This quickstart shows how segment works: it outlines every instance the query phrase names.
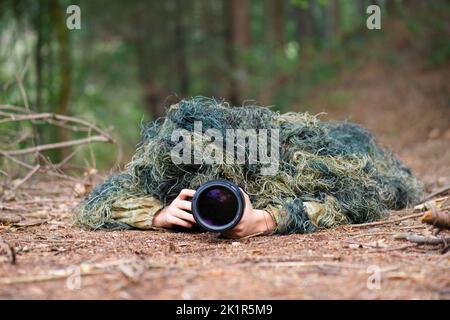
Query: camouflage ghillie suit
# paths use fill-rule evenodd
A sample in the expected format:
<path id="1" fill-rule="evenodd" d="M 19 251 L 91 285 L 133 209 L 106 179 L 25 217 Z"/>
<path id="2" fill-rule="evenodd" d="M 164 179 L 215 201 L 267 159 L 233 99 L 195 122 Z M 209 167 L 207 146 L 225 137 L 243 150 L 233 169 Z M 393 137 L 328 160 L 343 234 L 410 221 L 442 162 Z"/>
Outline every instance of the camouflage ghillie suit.
<path id="1" fill-rule="evenodd" d="M 170 108 L 166 117 L 143 128 L 141 141 L 133 158 L 127 166 L 125 172 L 114 175 L 96 188 L 81 205 L 77 218 L 82 225 L 93 229 L 104 228 L 129 228 L 152 229 L 153 215 L 174 199 L 183 188 L 195 189 L 207 181 L 219 179 L 231 180 L 244 189 L 252 198 L 255 209 L 264 209 L 271 213 L 276 223 L 276 232 L 281 234 L 310 232 L 320 228 L 327 228 L 346 223 L 363 223 L 381 218 L 389 209 L 401 209 L 421 199 L 421 184 L 403 164 L 389 151 L 380 147 L 370 133 L 357 125 L 345 122 L 325 122 L 305 113 L 289 113 L 281 114 L 264 107 L 251 106 L 241 107 L 230 107 L 226 103 L 206 98 L 194 98 L 189 100 L 184 100 Z M 274 175 L 261 175 L 261 164 L 174 164 L 171 158 L 171 151 L 176 143 L 171 140 L 171 134 L 176 129 L 185 129 L 194 135 L 194 121 L 202 121 L 204 131 L 213 128 L 225 133 L 226 129 L 279 129 L 280 156 L 279 169 Z"/>

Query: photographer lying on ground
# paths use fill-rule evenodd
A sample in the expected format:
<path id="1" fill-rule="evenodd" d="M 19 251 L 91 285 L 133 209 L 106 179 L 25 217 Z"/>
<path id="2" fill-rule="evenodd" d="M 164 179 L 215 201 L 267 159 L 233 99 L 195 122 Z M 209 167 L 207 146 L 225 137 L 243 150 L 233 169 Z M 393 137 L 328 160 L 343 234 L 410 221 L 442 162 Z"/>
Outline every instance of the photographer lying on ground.
<path id="1" fill-rule="evenodd" d="M 195 98 L 182 101 L 168 110 L 167 117 L 149 125 L 143 129 L 141 141 L 133 158 L 124 172 L 111 177 L 93 191 L 82 204 L 77 216 L 81 225 L 93 229 L 106 228 L 169 229 L 183 226 L 187 231 L 196 223 L 191 213 L 191 199 L 199 186 L 208 181 L 222 179 L 232 181 L 245 191 L 245 210 L 241 221 L 232 229 L 225 232 L 225 236 L 234 238 L 271 233 L 283 234 L 312 232 L 318 228 L 328 228 L 342 224 L 369 222 L 383 217 L 388 210 L 405 208 L 421 199 L 421 184 L 412 174 L 391 152 L 380 147 L 371 134 L 357 125 L 345 122 L 323 122 L 305 113 L 292 113 L 280 114 L 264 107 L 231 107 L 223 102 L 205 98 Z M 271 146 L 279 146 L 278 150 L 268 147 L 263 150 L 277 151 L 276 168 L 274 172 L 267 173 L 267 164 L 248 160 L 251 152 L 244 146 L 246 161 L 225 161 L 213 163 L 204 160 L 201 156 L 214 150 L 215 155 L 226 155 L 226 139 L 216 140 L 211 150 L 212 141 L 199 136 L 210 131 L 227 138 L 230 129 L 250 130 L 277 130 L 269 137 Z M 174 161 L 173 152 L 181 142 L 172 138 L 177 129 L 189 134 L 182 139 L 185 144 L 193 145 L 192 163 Z M 202 127 L 199 135 L 198 122 Z"/>

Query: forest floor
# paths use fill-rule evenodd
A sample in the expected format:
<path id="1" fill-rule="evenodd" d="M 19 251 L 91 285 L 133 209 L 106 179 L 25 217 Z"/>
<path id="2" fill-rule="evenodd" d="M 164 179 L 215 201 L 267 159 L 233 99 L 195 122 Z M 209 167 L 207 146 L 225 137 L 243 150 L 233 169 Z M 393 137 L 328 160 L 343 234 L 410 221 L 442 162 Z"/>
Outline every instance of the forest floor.
<path id="1" fill-rule="evenodd" d="M 420 245 L 393 237 L 406 231 L 429 236 L 432 229 L 415 217 L 395 222 L 397 218 L 412 215 L 412 209 L 391 213 L 387 223 L 367 226 L 344 226 L 307 235 L 264 236 L 241 240 L 224 239 L 208 233 L 191 234 L 168 232 L 120 231 L 85 231 L 72 224 L 73 211 L 80 199 L 74 189 L 74 181 L 49 181 L 37 179 L 23 186 L 9 201 L 1 203 L 0 212 L 4 223 L 0 225 L 0 234 L 3 241 L 0 246 L 0 298 L 5 299 L 242 299 L 450 299 L 450 254 L 443 252 L 443 245 Z M 382 143 L 392 148 L 425 183 L 427 192 L 432 192 L 450 183 L 450 150 L 449 65 L 435 70 L 419 65 L 391 68 L 373 61 L 357 72 L 346 75 L 311 96 L 308 104 L 316 106 L 317 111 L 328 110 L 327 118 L 341 119 L 346 118 L 363 124 L 374 132 Z M 15 264 L 11 263 L 8 244 L 16 254 Z"/>

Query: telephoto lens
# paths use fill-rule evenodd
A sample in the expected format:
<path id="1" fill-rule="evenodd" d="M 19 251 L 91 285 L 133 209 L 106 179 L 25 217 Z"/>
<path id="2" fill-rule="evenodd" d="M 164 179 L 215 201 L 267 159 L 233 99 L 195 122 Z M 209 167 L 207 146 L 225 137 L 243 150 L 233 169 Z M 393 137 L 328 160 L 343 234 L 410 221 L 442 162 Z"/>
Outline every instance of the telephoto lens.
<path id="1" fill-rule="evenodd" d="M 194 218 L 199 226 L 206 231 L 217 232 L 223 232 L 232 228 L 238 224 L 242 217 L 245 207 L 244 197 L 238 186 L 231 182 L 226 180 L 217 180 L 205 183 L 198 188 L 192 200 L 192 211 Z"/>

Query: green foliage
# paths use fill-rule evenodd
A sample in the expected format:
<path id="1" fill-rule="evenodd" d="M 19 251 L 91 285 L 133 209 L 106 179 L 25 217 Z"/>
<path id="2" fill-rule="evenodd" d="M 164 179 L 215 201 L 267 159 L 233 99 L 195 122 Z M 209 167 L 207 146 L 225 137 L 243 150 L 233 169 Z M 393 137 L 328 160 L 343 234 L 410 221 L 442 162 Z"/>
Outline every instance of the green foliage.
<path id="1" fill-rule="evenodd" d="M 307 0 L 290 0 L 291 4 L 298 7 L 302 9 L 308 9 L 309 7 L 309 1 Z"/>

